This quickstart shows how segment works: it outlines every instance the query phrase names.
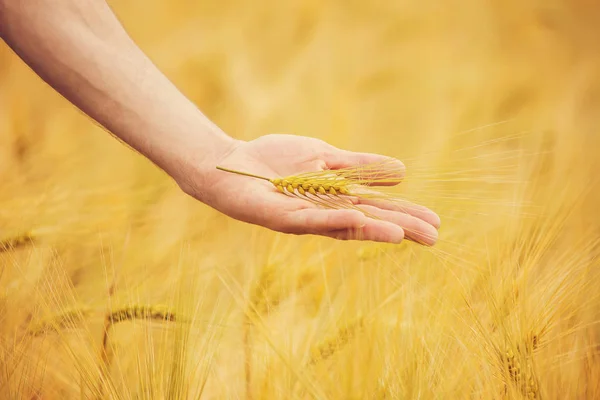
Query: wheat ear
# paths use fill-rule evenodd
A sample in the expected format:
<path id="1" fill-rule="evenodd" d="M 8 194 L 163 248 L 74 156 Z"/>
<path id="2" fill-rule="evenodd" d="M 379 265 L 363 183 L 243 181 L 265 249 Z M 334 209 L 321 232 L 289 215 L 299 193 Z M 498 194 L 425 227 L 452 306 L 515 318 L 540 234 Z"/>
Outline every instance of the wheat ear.
<path id="1" fill-rule="evenodd" d="M 103 371 L 107 375 L 112 361 L 108 349 L 108 345 L 110 336 L 109 333 L 111 329 L 115 324 L 126 321 L 141 320 L 149 321 L 152 320 L 162 322 L 166 321 L 173 322 L 181 322 L 182 318 L 164 306 L 160 305 L 133 304 L 124 306 L 110 311 L 105 315 L 104 332 L 102 343 L 101 359 Z M 102 378 L 99 383 L 100 393 L 102 393 Z"/>
<path id="2" fill-rule="evenodd" d="M 364 325 L 364 318 L 360 316 L 358 317 L 339 329 L 334 335 L 326 338 L 312 349 L 311 350 L 311 356 L 309 364 L 312 365 L 325 360 L 331 357 L 343 348 L 355 335 Z"/>
<path id="3" fill-rule="evenodd" d="M 131 320 L 145 320 L 166 321 L 173 322 L 178 321 L 176 314 L 168 309 L 167 307 L 159 305 L 129 305 L 112 311 L 107 317 L 111 324 L 113 325 L 120 322 Z"/>
<path id="4" fill-rule="evenodd" d="M 282 301 L 283 293 L 281 287 L 274 285 L 275 276 L 277 269 L 274 264 L 269 264 L 263 267 L 255 286 L 251 292 L 248 307 L 244 318 L 243 337 L 245 359 L 245 374 L 246 398 L 250 400 L 253 398 L 252 387 L 252 341 L 251 332 L 254 325 L 255 318 L 260 318 L 262 314 L 267 314 L 275 308 Z"/>
<path id="5" fill-rule="evenodd" d="M 357 210 L 370 217 L 376 218 L 354 204 L 350 197 L 389 198 L 388 195 L 376 192 L 366 193 L 359 188 L 382 183 L 398 183 L 403 171 L 399 168 L 397 163 L 392 160 L 383 162 L 340 169 L 311 172 L 279 178 L 271 178 L 219 166 L 215 167 L 222 171 L 263 180 L 270 182 L 276 190 L 283 194 L 296 197 L 326 208 L 339 209 L 344 208 Z"/>
<path id="6" fill-rule="evenodd" d="M 275 284 L 275 274 L 277 270 L 274 265 L 270 264 L 263 268 L 253 289 L 250 296 L 250 306 L 248 310 L 249 315 L 259 316 L 265 314 L 266 314 L 280 303 L 282 295 L 280 287 Z"/>
<path id="7" fill-rule="evenodd" d="M 308 194 L 315 196 L 338 195 L 353 195 L 352 190 L 354 186 L 369 186 L 380 183 L 399 183 L 403 171 L 394 160 L 381 162 L 334 170 L 327 170 L 305 173 L 279 178 L 271 178 L 219 166 L 215 167 L 222 171 L 269 181 L 280 193 L 297 194 L 304 196 Z"/>
<path id="8" fill-rule="evenodd" d="M 334 196 L 339 194 L 344 195 L 350 194 L 348 187 L 348 182 L 342 178 L 333 174 L 322 174 L 316 173 L 302 174 L 294 176 L 290 176 L 283 178 L 269 178 L 253 174 L 217 166 L 216 168 L 223 171 L 240 175 L 251 177 L 268 181 L 281 193 L 298 194 L 305 196 L 308 194 L 316 195 L 325 195 L 329 194 Z"/>
<path id="9" fill-rule="evenodd" d="M 91 313 L 91 309 L 86 307 L 82 307 L 78 308 L 68 308 L 63 310 L 59 313 L 51 315 L 37 322 L 30 324 L 26 332 L 32 336 L 38 336 L 52 332 L 58 332 L 62 329 L 71 327 L 80 322 Z"/>
<path id="10" fill-rule="evenodd" d="M 19 235 L 11 237 L 6 238 L 0 241 L 0 253 L 6 252 L 18 248 L 23 247 L 33 242 L 33 236 L 29 233 L 24 233 Z"/>
<path id="11" fill-rule="evenodd" d="M 537 399 L 539 396 L 539 387 L 538 380 L 535 374 L 532 357 L 535 350 L 537 350 L 539 343 L 539 339 L 538 335 L 530 335 L 524 343 L 509 347 L 502 358 L 509 377 L 525 397 L 531 399 Z"/>
<path id="12" fill-rule="evenodd" d="M 291 291 L 300 291 L 314 280 L 315 276 L 315 271 L 305 271 L 299 275 L 298 280 L 292 288 L 287 288 L 277 276 L 278 269 L 276 264 L 267 264 L 262 270 L 257 280 L 250 293 L 249 303 L 246 308 L 243 329 L 243 337 L 244 349 L 246 360 L 245 365 L 246 397 L 251 400 L 253 396 L 252 389 L 252 357 L 252 331 L 256 320 L 273 313 Z"/>
<path id="13" fill-rule="evenodd" d="M 61 329 L 67 328 L 74 325 L 90 315 L 92 311 L 90 307 L 81 307 L 77 308 L 68 308 L 63 310 L 59 313 L 51 315 L 43 319 L 29 325 L 26 331 L 28 335 L 37 336 L 51 332 L 57 332 Z M 159 305 L 130 305 L 112 311 L 107 316 L 110 325 L 129 320 L 141 319 L 142 320 L 167 321 L 172 322 L 179 321 L 175 313 L 171 311 L 166 307 Z"/>

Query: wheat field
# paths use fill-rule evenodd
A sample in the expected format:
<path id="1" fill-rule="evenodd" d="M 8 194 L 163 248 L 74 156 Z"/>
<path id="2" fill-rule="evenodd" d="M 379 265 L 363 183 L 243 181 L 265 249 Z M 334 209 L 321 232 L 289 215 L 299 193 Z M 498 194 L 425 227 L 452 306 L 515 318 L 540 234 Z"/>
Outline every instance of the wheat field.
<path id="1" fill-rule="evenodd" d="M 314 1 L 242 1 L 131 0 L 109 2 L 140 48 L 213 120 L 234 138 L 250 140 L 266 133 L 287 132 L 321 138 L 340 148 L 381 153 L 402 159 L 408 170 L 398 193 L 437 211 L 443 220 L 438 244 L 431 249 L 408 242 L 392 245 L 284 235 L 234 221 L 186 196 L 164 173 L 110 136 L 43 83 L 4 44 L 0 45 L 0 398 L 7 399 L 313 399 L 600 399 L 600 162 L 597 158 L 600 148 L 600 4 L 590 0 Z"/>

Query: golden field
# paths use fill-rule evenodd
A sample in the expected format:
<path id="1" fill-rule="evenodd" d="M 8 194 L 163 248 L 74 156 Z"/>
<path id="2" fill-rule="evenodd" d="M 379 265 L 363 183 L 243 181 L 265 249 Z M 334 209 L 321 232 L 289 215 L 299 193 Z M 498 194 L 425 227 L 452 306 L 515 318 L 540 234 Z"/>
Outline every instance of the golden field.
<path id="1" fill-rule="evenodd" d="M 382 153 L 405 161 L 408 176 L 397 192 L 438 212 L 442 219 L 439 244 L 431 249 L 408 242 L 396 246 L 283 235 L 234 221 L 184 195 L 163 172 L 112 138 L 43 83 L 5 45 L 0 46 L 0 399 L 59 399 L 82 398 L 137 399 L 600 399 L 600 161 L 596 161 L 600 148 L 600 5 L 591 0 L 321 1 L 187 1 L 130 0 L 109 2 L 131 35 L 165 73 L 218 125 L 237 139 L 251 139 L 267 133 L 288 132 L 321 138 L 341 148 Z"/>

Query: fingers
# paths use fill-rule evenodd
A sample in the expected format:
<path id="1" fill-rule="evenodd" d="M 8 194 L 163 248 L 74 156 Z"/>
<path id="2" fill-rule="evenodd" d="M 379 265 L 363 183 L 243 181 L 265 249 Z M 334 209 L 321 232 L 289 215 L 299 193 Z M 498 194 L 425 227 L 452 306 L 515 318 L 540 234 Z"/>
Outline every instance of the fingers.
<path id="1" fill-rule="evenodd" d="M 363 153 L 353 152 L 337 149 L 335 151 L 327 155 L 325 161 L 327 168 L 335 170 L 344 168 L 357 167 L 370 164 L 381 164 L 381 167 L 374 167 L 364 171 L 357 170 L 357 173 L 360 173 L 364 179 L 373 180 L 373 185 L 382 186 L 390 186 L 397 185 L 403 179 L 405 172 L 405 167 L 403 163 L 396 159 L 381 155 L 369 153 Z"/>
<path id="2" fill-rule="evenodd" d="M 392 201 L 387 200 L 363 198 L 358 196 L 356 202 L 359 204 L 373 206 L 385 210 L 394 211 L 406 214 L 422 220 L 436 228 L 439 229 L 441 225 L 440 217 L 434 212 L 426 207 L 406 201 L 400 201 L 396 200 Z"/>
<path id="3" fill-rule="evenodd" d="M 330 154 L 328 154 L 325 161 L 328 167 L 332 169 L 337 169 L 362 165 L 367 164 L 381 163 L 390 160 L 390 158 L 382 155 L 367 153 L 352 152 L 345 150 L 337 149 Z"/>
<path id="4" fill-rule="evenodd" d="M 331 237 L 340 240 L 358 240 L 382 242 L 398 244 L 402 242 L 404 238 L 404 231 L 400 226 L 386 221 L 379 221 L 372 219 L 370 219 L 365 226 L 359 229 L 344 229 L 321 233 L 324 236 Z"/>
<path id="5" fill-rule="evenodd" d="M 300 234 L 313 234 L 331 237 L 342 240 L 368 240 L 381 242 L 400 243 L 404 238 L 404 231 L 399 225 L 391 222 L 369 218 L 358 210 L 327 210 L 315 208 L 309 208 L 292 212 L 281 218 L 281 225 L 275 229 L 285 233 Z"/>
<path id="6" fill-rule="evenodd" d="M 439 217 L 433 212 L 422 206 L 402 204 L 398 204 L 376 200 L 359 199 L 357 206 L 360 210 L 345 209 L 337 210 L 314 208 L 307 208 L 289 212 L 277 218 L 277 226 L 272 228 L 285 233 L 300 234 L 316 234 L 343 240 L 365 240 L 394 243 L 399 243 L 405 238 L 424 245 L 431 246 L 435 244 L 438 238 Z"/>
<path id="7" fill-rule="evenodd" d="M 402 212 L 386 210 L 368 205 L 359 205 L 358 207 L 365 211 L 369 215 L 396 224 L 404 230 L 406 238 L 415 242 L 429 246 L 431 246 L 435 244 L 438 238 L 438 232 L 436 228 L 424 220 Z"/>
<path id="8" fill-rule="evenodd" d="M 281 226 L 278 230 L 286 233 L 301 234 L 321 234 L 325 232 L 338 230 L 359 229 L 364 226 L 368 218 L 364 214 L 357 210 L 333 210 L 314 208 L 307 208 L 288 213 L 281 217 Z"/>

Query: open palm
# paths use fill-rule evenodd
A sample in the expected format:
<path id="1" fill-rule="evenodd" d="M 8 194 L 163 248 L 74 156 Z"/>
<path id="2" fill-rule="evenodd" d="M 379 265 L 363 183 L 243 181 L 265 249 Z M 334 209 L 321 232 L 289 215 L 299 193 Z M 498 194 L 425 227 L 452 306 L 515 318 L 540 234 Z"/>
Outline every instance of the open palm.
<path id="1" fill-rule="evenodd" d="M 215 169 L 204 183 L 209 189 L 202 201 L 233 218 L 246 222 L 263 226 L 276 231 L 294 234 L 316 234 L 345 240 L 357 239 L 396 243 L 401 242 L 405 237 L 423 244 L 431 245 L 435 243 L 440 222 L 439 217 L 429 209 L 414 204 L 408 207 L 380 200 L 355 199 L 357 207 L 378 218 L 371 218 L 356 209 L 326 209 L 296 197 L 282 195 L 267 181 L 232 174 Z M 220 166 L 272 178 L 295 175 L 299 173 L 342 168 L 384 161 L 390 158 L 375 154 L 350 152 L 338 149 L 320 140 L 301 136 L 275 134 L 264 136 L 250 142 L 241 142 L 219 162 Z"/>

